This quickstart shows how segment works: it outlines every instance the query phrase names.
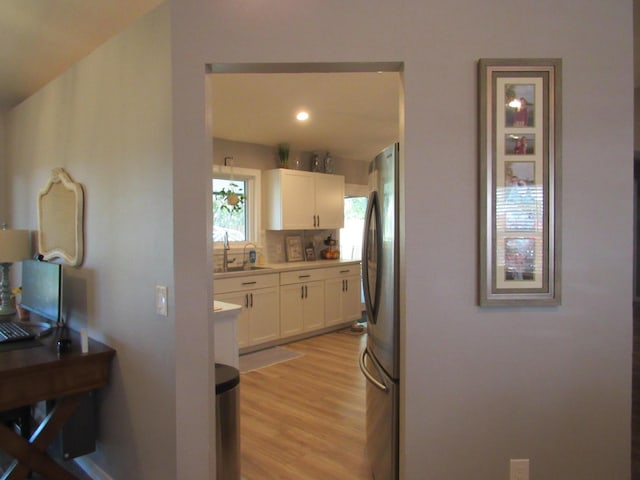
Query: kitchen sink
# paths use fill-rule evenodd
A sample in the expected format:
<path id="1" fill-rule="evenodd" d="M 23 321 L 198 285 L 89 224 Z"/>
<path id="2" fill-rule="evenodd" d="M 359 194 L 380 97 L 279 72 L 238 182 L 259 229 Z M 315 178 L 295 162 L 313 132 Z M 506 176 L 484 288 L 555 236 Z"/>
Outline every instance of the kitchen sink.
<path id="1" fill-rule="evenodd" d="M 222 268 L 216 269 L 214 273 L 224 273 L 241 272 L 245 271 L 248 272 L 252 271 L 269 269 L 269 267 L 251 266 L 247 267 L 237 266 L 230 267 L 232 266 L 228 267 L 228 268 L 226 272 L 221 269 Z"/>

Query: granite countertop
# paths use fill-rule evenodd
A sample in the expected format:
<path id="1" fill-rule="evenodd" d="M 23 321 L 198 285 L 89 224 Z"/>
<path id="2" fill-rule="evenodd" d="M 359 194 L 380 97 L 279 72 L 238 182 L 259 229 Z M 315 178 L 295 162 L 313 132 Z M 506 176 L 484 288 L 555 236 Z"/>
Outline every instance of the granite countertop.
<path id="1" fill-rule="evenodd" d="M 233 312 L 242 308 L 240 305 L 233 304 L 225 302 L 219 301 L 214 301 L 214 313 L 219 315 L 230 313 L 228 312 Z"/>
<path id="2" fill-rule="evenodd" d="M 214 279 L 230 278 L 242 276 L 255 275 L 261 275 L 288 271 L 324 268 L 335 266 L 360 264 L 361 260 L 318 260 L 314 261 L 308 261 L 275 263 L 259 265 L 250 270 L 239 270 L 227 272 L 214 272 Z"/>

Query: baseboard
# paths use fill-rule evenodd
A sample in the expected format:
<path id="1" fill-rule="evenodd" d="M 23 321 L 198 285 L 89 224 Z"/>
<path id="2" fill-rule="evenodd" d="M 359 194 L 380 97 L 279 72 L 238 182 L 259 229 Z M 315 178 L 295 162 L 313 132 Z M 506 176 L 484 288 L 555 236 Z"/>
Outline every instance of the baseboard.
<path id="1" fill-rule="evenodd" d="M 94 462 L 87 456 L 74 458 L 74 462 L 90 477 L 94 480 L 115 480 L 111 477 Z"/>

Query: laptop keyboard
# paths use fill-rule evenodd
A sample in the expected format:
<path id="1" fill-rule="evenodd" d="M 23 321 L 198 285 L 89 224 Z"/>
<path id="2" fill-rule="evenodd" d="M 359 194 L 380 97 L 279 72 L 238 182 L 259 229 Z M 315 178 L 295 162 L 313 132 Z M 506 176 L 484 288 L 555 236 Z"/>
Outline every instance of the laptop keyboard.
<path id="1" fill-rule="evenodd" d="M 8 342 L 32 339 L 36 337 L 34 333 L 19 325 L 15 323 L 11 322 L 0 322 L 0 344 Z"/>

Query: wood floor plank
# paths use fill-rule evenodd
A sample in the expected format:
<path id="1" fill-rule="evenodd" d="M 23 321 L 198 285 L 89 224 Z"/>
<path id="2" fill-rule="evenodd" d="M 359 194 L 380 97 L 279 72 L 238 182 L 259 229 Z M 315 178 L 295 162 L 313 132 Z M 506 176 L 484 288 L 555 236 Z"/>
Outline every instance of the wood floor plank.
<path id="1" fill-rule="evenodd" d="M 371 476 L 365 448 L 365 383 L 358 367 L 358 356 L 366 340 L 366 334 L 355 334 L 346 330 L 315 337 L 287 345 L 286 348 L 299 352 L 303 356 L 264 368 L 241 374 L 240 394 L 241 412 L 241 471 L 244 480 L 324 480 L 329 479 L 352 480 L 370 480 Z"/>

